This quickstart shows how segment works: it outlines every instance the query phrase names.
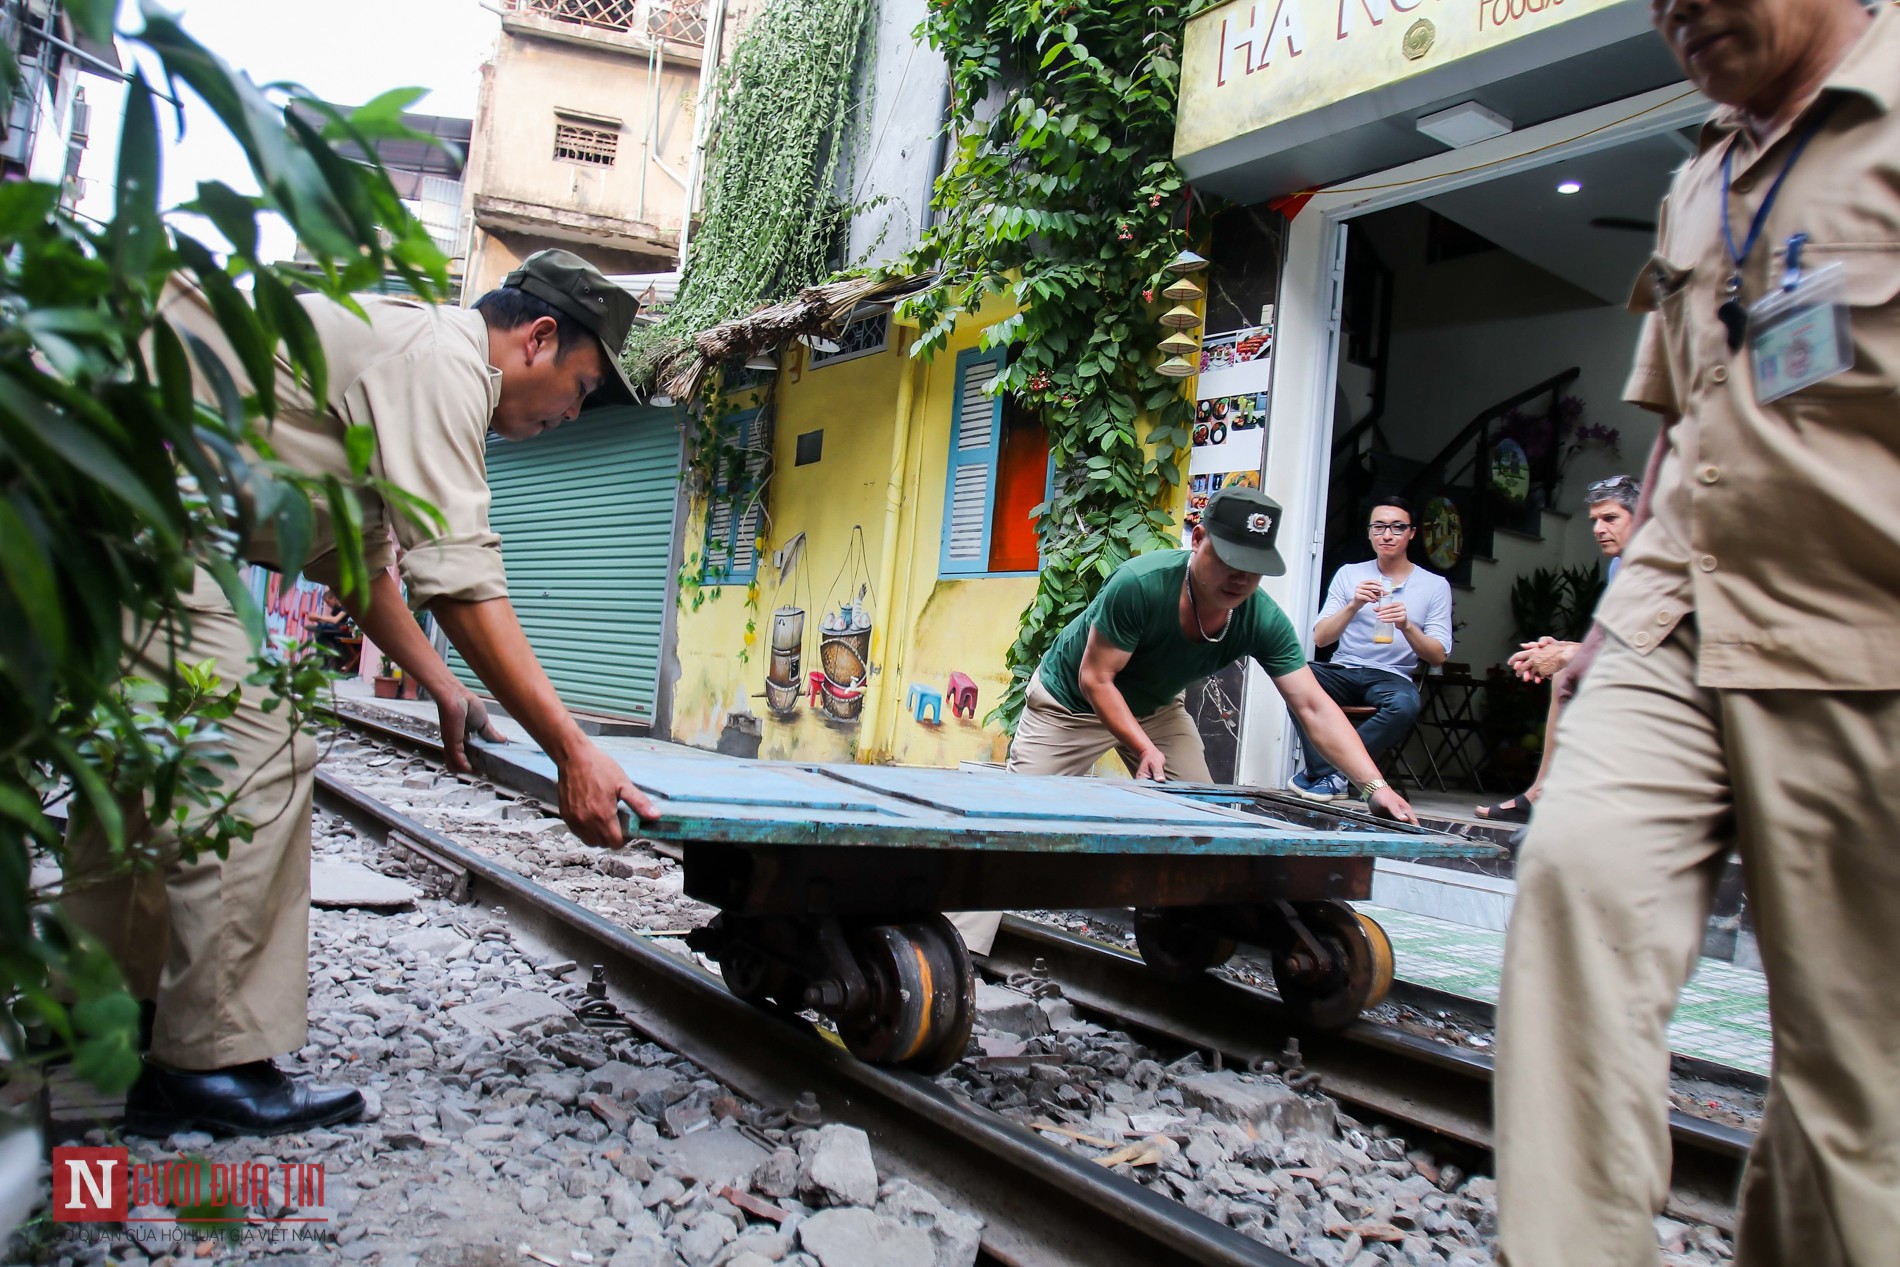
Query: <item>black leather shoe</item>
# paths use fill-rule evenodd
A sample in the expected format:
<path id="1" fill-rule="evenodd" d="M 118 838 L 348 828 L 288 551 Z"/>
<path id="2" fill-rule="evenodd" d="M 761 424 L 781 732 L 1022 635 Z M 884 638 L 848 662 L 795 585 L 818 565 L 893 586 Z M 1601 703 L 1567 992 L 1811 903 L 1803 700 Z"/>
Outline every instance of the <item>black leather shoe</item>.
<path id="1" fill-rule="evenodd" d="M 351 1087 L 318 1087 L 290 1077 L 266 1060 L 209 1071 L 172 1070 L 148 1059 L 126 1098 L 125 1132 L 156 1139 L 181 1131 L 202 1130 L 217 1134 L 270 1136 L 354 1120 L 366 1108 L 362 1095 Z"/>

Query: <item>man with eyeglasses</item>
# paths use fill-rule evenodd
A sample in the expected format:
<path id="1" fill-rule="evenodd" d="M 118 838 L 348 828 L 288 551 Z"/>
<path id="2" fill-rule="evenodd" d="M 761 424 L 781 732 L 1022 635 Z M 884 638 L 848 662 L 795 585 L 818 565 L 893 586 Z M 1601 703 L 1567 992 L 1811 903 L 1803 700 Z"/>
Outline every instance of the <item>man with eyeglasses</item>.
<path id="1" fill-rule="evenodd" d="M 1412 675 L 1421 662 L 1431 667 L 1444 663 L 1452 646 L 1452 603 L 1449 582 L 1411 562 L 1407 553 L 1415 532 L 1412 508 L 1402 497 L 1390 497 L 1372 508 L 1367 532 L 1375 558 L 1342 567 L 1333 577 L 1313 632 L 1316 646 L 1339 644 L 1331 660 L 1311 666 L 1322 688 L 1341 707 L 1372 706 L 1377 711 L 1359 727 L 1360 738 L 1375 761 L 1409 735 L 1420 712 L 1420 694 Z M 1307 799 L 1329 803 L 1348 793 L 1348 781 L 1300 728 L 1306 768 L 1292 777 L 1290 790 Z"/>
<path id="2" fill-rule="evenodd" d="M 1503 822 L 1528 823 L 1532 805 L 1539 799 L 1556 750 L 1557 724 L 1565 695 L 1557 679 L 1575 657 L 1583 644 L 1547 635 L 1522 645 L 1507 663 L 1527 683 L 1553 683 L 1544 736 L 1544 748 L 1537 773 L 1528 791 L 1499 803 L 1475 808 L 1477 816 Z M 1633 532 L 1641 485 L 1635 478 L 1625 474 L 1594 482 L 1585 489 L 1587 511 L 1595 540 L 1609 561 L 1608 578 L 1613 580 L 1621 564 L 1623 550 Z"/>

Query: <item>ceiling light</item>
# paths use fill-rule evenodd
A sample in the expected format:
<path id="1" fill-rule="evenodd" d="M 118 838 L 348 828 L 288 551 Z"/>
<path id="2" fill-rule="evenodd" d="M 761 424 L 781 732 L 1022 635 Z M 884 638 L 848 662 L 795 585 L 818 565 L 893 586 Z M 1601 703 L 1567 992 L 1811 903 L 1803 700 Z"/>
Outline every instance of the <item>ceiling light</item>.
<path id="1" fill-rule="evenodd" d="M 1557 193 L 1566 195 L 1580 193 L 1583 184 L 1575 180 L 1564 180 L 1556 186 Z"/>
<path id="2" fill-rule="evenodd" d="M 1510 133 L 1514 129 L 1510 119 L 1474 101 L 1467 101 L 1418 120 L 1416 125 L 1421 132 L 1453 148 L 1460 148 Z"/>
<path id="3" fill-rule="evenodd" d="M 747 370 L 767 372 L 776 372 L 779 367 L 774 352 L 769 350 L 760 352 L 752 356 L 743 364 Z"/>

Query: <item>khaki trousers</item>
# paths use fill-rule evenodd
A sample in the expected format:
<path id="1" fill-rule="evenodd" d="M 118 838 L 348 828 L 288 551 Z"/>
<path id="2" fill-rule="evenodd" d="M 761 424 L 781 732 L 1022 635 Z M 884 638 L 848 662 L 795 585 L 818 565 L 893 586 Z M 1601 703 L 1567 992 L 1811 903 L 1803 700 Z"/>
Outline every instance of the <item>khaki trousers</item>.
<path id="1" fill-rule="evenodd" d="M 1497 1111 L 1502 1255 L 1514 1267 L 1652 1267 L 1660 1261 L 1651 1219 L 1665 1201 L 1671 1153 L 1666 1121 L 1669 1057 L 1665 1026 L 1697 958 L 1719 870 L 1730 847 L 1739 847 L 1770 992 L 1775 1060 L 1767 1108 L 1743 1184 L 1737 1267 L 1874 1267 L 1900 1261 L 1900 994 L 1890 978 L 1900 946 L 1900 692 L 1712 691 L 1695 686 L 1696 633 L 1687 624 L 1646 658 L 1612 637 L 1561 722 L 1560 749 L 1521 859 L 1500 1006 Z"/>
<path id="2" fill-rule="evenodd" d="M 1039 676 L 1032 677 L 1018 728 L 1008 751 L 1007 768 L 1011 773 L 1086 776 L 1109 750 L 1116 751 L 1131 774 L 1139 766 L 1139 755 L 1121 743 L 1097 716 L 1069 711 L 1041 684 Z M 1200 734 L 1180 697 L 1136 721 L 1163 754 L 1165 777 L 1170 781 L 1211 782 Z M 1000 912 L 969 912 L 950 916 L 972 954 L 988 955 L 1000 924 Z"/>
<path id="3" fill-rule="evenodd" d="M 111 950 L 136 998 L 157 1000 L 151 1057 L 166 1066 L 208 1070 L 268 1058 L 306 1043 L 311 808 L 317 750 L 310 736 L 292 730 L 282 706 L 270 713 L 262 710 L 263 689 L 246 685 L 238 711 L 222 724 L 235 767 L 224 772 L 223 788 L 242 787 L 235 812 L 257 826 L 251 841 L 233 840 L 225 860 L 207 851 L 188 863 L 167 847 L 140 810 L 127 816 L 127 833 L 156 844 L 163 868 L 114 876 L 114 860 L 97 832 L 73 832 L 63 908 Z M 248 675 L 252 650 L 247 634 L 213 580 L 201 570 L 188 604 L 190 626 L 178 656 L 192 663 L 214 658 L 226 687 Z M 160 633 L 132 652 L 126 672 L 163 682 L 167 665 Z"/>

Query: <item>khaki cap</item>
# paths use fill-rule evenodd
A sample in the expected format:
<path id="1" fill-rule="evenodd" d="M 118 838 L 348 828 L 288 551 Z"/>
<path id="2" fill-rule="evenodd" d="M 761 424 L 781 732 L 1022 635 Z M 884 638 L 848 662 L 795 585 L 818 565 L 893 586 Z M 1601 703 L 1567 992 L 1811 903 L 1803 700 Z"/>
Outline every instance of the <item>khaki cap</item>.
<path id="1" fill-rule="evenodd" d="M 503 288 L 517 288 L 546 303 L 578 322 L 598 338 L 613 373 L 587 403 L 639 403 L 639 397 L 621 365 L 621 355 L 639 309 L 637 300 L 577 254 L 561 249 L 546 249 L 529 256 L 500 282 Z"/>

